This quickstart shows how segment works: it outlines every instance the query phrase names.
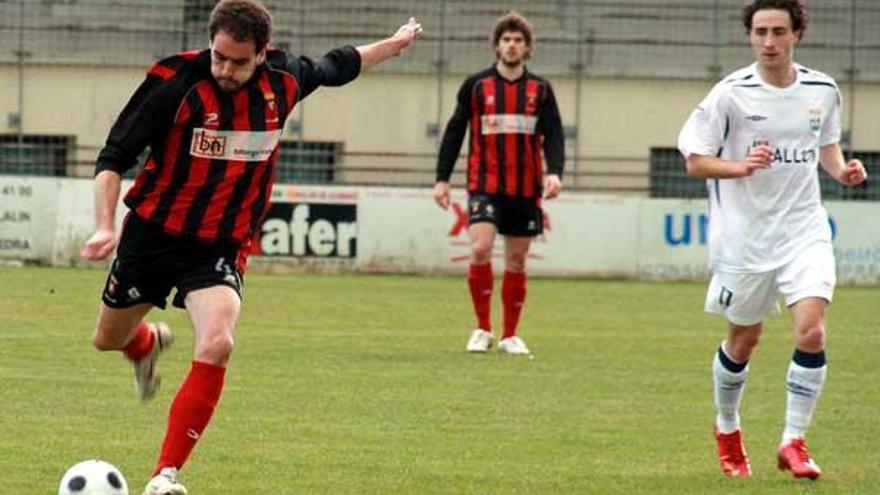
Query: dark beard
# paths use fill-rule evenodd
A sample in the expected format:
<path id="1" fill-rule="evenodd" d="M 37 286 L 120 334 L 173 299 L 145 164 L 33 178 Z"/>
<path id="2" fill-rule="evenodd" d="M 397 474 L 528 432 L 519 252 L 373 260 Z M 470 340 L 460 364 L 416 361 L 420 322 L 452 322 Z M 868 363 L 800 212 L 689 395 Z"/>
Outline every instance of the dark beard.
<path id="1" fill-rule="evenodd" d="M 515 62 L 510 62 L 506 60 L 503 57 L 500 59 L 503 65 L 510 69 L 514 69 L 520 66 L 524 63 L 522 59 L 519 60 Z"/>

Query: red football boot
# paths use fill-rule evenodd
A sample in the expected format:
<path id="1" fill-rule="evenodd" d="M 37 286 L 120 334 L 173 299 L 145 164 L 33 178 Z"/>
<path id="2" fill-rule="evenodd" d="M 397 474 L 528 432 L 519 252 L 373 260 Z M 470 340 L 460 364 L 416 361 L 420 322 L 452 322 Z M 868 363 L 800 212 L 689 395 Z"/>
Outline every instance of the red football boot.
<path id="1" fill-rule="evenodd" d="M 751 477 L 752 473 L 748 457 L 743 445 L 742 438 L 742 432 L 740 428 L 729 434 L 721 433 L 716 426 L 714 434 L 717 441 L 719 459 L 724 474 L 731 477 L 742 477 L 746 478 Z"/>
<path id="2" fill-rule="evenodd" d="M 811 457 L 803 438 L 796 438 L 785 444 L 781 445 L 778 451 L 778 468 L 783 471 L 788 470 L 792 473 L 795 478 L 807 478 L 815 480 L 819 478 L 821 474 L 821 470 Z"/>

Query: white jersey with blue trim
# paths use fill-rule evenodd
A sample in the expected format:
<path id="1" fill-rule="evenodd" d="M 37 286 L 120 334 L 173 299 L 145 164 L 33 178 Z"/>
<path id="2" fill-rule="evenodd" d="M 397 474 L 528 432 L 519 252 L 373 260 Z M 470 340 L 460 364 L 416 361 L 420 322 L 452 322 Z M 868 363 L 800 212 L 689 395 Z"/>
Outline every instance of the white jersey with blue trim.
<path id="1" fill-rule="evenodd" d="M 715 156 L 728 161 L 744 161 L 754 145 L 764 142 L 770 145 L 774 153 L 770 169 L 757 169 L 751 177 L 708 180 L 710 207 L 709 236 L 710 262 L 712 269 L 735 273 L 753 273 L 769 271 L 788 263 L 809 244 L 832 241 L 827 214 L 822 206 L 818 176 L 820 147 L 839 142 L 841 133 L 840 123 L 841 97 L 837 85 L 831 77 L 795 64 L 796 80 L 786 88 L 777 87 L 762 81 L 756 63 L 731 74 L 716 85 L 688 119 L 681 131 L 678 143 L 679 150 L 686 158 L 693 154 Z"/>

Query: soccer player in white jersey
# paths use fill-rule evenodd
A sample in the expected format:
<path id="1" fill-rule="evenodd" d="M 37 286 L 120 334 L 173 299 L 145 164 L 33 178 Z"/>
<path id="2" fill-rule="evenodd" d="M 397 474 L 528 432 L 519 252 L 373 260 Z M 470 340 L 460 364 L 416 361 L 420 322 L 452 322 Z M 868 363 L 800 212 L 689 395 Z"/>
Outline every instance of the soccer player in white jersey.
<path id="1" fill-rule="evenodd" d="M 821 204 L 817 164 L 846 187 L 864 182 L 868 174 L 859 160 L 845 161 L 839 145 L 841 97 L 833 78 L 794 63 L 793 52 L 803 35 L 808 18 L 801 0 L 754 0 L 744 8 L 743 19 L 757 62 L 737 71 L 718 83 L 688 119 L 679 136 L 679 149 L 686 158 L 688 174 L 708 179 L 710 206 L 710 260 L 712 275 L 705 302 L 706 311 L 725 315 L 730 330 L 714 356 L 713 371 L 717 412 L 715 432 L 722 469 L 727 476 L 749 477 L 752 471 L 743 445 L 738 410 L 748 372 L 748 363 L 761 335 L 764 316 L 778 311 L 778 294 L 782 295 L 793 316 L 795 350 L 786 376 L 787 402 L 785 425 L 778 451 L 778 467 L 800 478 L 817 479 L 822 472 L 807 450 L 804 438 L 826 376 L 825 337 L 825 316 L 837 280 L 828 217 Z"/>

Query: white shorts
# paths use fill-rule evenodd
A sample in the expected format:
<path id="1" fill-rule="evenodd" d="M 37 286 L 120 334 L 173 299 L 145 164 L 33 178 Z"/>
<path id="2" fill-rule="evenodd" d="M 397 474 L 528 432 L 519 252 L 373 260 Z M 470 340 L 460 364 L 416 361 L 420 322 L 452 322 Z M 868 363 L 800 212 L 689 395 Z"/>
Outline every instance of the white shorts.
<path id="1" fill-rule="evenodd" d="M 790 306 L 803 299 L 811 297 L 823 298 L 831 303 L 836 282 L 835 263 L 832 245 L 825 243 L 817 243 L 807 247 L 790 262 L 772 271 L 757 273 L 730 273 L 717 271 L 713 273 L 707 293 L 704 310 L 710 313 L 723 314 L 731 323 L 742 326 L 754 325 L 762 321 L 766 315 L 779 314 L 778 294 L 782 294 L 786 305 Z"/>

